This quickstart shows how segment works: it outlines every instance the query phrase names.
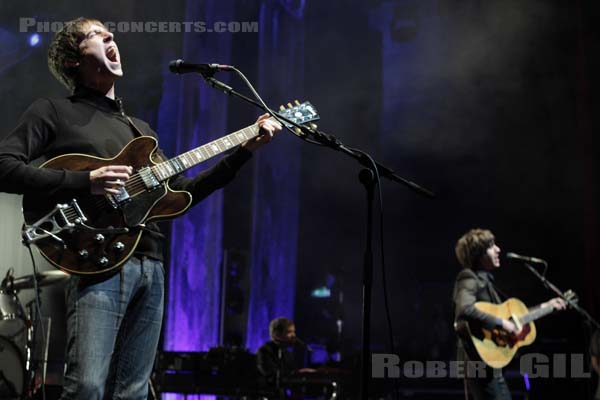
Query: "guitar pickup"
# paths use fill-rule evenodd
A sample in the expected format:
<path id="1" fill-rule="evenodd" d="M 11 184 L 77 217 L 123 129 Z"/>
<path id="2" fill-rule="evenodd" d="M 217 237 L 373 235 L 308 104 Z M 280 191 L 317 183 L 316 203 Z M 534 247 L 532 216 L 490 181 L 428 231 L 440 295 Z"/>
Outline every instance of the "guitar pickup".
<path id="1" fill-rule="evenodd" d="M 160 185 L 160 183 L 152 171 L 149 167 L 145 167 L 141 169 L 138 172 L 147 190 L 151 190 L 155 188 Z"/>

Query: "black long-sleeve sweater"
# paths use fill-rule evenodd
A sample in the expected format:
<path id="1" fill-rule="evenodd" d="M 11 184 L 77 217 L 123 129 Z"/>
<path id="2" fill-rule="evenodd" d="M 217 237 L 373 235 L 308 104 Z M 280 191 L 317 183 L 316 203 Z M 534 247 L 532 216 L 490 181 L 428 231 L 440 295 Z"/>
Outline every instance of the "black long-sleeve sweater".
<path id="1" fill-rule="evenodd" d="M 126 118 L 120 99 L 114 100 L 88 89 L 79 88 L 72 97 L 57 99 L 46 98 L 35 101 L 26 111 L 20 119 L 16 127 L 0 144 L 0 191 L 11 193 L 34 195 L 38 193 L 50 194 L 64 190 L 80 190 L 89 192 L 90 187 L 89 171 L 72 171 L 37 168 L 29 164 L 38 159 L 49 159 L 62 154 L 79 153 L 106 158 L 114 157 L 128 143 L 135 138 L 136 133 Z M 216 190 L 223 187 L 233 179 L 239 169 L 251 156 L 251 152 L 239 147 L 214 166 L 192 178 L 181 176 L 171 179 L 170 186 L 174 189 L 190 191 L 195 204 Z M 135 253 L 157 259 L 162 259 L 162 241 L 160 234 L 144 233 Z M 157 134 L 145 122 L 135 118 L 131 118 L 138 129 L 145 135 L 157 138 Z M 158 227 L 152 223 L 151 229 L 158 232 Z"/>

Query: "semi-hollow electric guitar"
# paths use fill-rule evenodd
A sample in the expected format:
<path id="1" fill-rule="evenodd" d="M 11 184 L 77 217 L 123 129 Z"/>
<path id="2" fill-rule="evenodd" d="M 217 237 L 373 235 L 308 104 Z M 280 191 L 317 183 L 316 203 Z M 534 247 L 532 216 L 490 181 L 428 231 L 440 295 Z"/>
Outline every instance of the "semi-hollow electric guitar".
<path id="1" fill-rule="evenodd" d="M 483 361 L 492 368 L 502 368 L 510 363 L 519 348 L 533 343 L 536 337 L 536 329 L 534 321 L 556 311 L 552 305 L 544 307 L 538 306 L 528 309 L 524 303 L 515 298 L 510 298 L 500 305 L 486 302 L 477 302 L 473 305 L 481 311 L 499 318 L 510 320 L 514 323 L 519 331 L 517 335 L 511 334 L 500 328 L 491 330 L 483 328 L 476 321 L 468 322 L 463 320 L 455 322 L 454 327 L 457 334 L 462 341 L 471 360 L 479 360 Z M 576 296 L 574 292 L 568 291 L 563 295 L 571 301 L 576 301 Z"/>
<path id="2" fill-rule="evenodd" d="M 169 186 L 169 180 L 194 166 L 259 135 L 259 128 L 257 123 L 247 127 L 168 160 L 160 160 L 157 156 L 158 143 L 153 137 L 141 136 L 132 140 L 114 158 L 102 158 L 81 154 L 68 154 L 55 157 L 42 164 L 40 168 L 80 171 L 90 171 L 107 165 L 128 165 L 133 167 L 133 173 L 118 194 L 93 195 L 88 193 L 63 192 L 50 196 L 38 196 L 26 195 L 23 200 L 24 222 L 23 239 L 27 244 L 35 243 L 44 257 L 54 266 L 66 272 L 77 274 L 103 274 L 117 269 L 133 254 L 148 222 L 169 219 L 184 213 L 193 201 L 190 192 L 173 190 Z M 281 109 L 279 114 L 299 124 L 306 124 L 319 119 L 316 109 L 308 102 L 300 104 L 296 101 L 296 106 Z"/>

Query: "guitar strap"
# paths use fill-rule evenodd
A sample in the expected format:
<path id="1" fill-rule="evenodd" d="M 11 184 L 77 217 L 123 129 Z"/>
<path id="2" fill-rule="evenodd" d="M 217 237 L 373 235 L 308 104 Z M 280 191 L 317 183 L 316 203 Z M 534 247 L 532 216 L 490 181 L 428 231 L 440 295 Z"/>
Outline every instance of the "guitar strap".
<path id="1" fill-rule="evenodd" d="M 132 128 L 136 137 L 147 136 L 137 127 L 129 116 L 127 116 L 122 110 L 122 116 L 126 118 L 129 124 Z M 148 226 L 142 229 L 149 232 L 150 232 L 159 237 L 163 239 L 167 238 L 166 237 L 163 233 Z M 164 161 L 161 156 L 159 152 L 155 152 L 156 157 L 160 159 L 160 161 Z"/>
<path id="2" fill-rule="evenodd" d="M 493 297 L 495 297 L 498 303 L 498 304 L 502 303 L 502 298 L 501 300 L 500 294 L 504 299 L 508 299 L 508 296 L 500 289 L 495 285 L 493 281 L 489 281 L 490 286 L 489 286 L 491 290 L 489 291 L 493 293 Z"/>
<path id="3" fill-rule="evenodd" d="M 131 118 L 123 113 L 122 115 L 125 117 L 132 128 L 136 137 L 145 136 L 141 130 L 135 125 Z"/>
<path id="4" fill-rule="evenodd" d="M 494 277 L 491 273 L 487 272 L 482 275 L 483 276 L 478 275 L 477 278 L 483 280 L 486 284 L 486 288 L 491 299 L 494 303 L 499 304 L 503 302 L 499 294 L 500 293 L 503 297 L 508 298 L 494 283 Z"/>
<path id="5" fill-rule="evenodd" d="M 115 100 L 119 109 L 119 112 L 122 117 L 126 119 L 128 123 L 131 127 L 134 132 L 134 136 L 138 137 L 142 136 L 146 136 L 134 123 L 131 118 L 127 115 L 125 113 L 121 97 L 120 99 L 118 96 Z M 74 95 L 68 98 L 77 98 L 79 101 L 96 108 L 98 107 L 92 102 L 84 97 L 78 95 Z"/>
<path id="6" fill-rule="evenodd" d="M 129 124 L 132 128 L 136 137 L 145 136 L 143 132 L 135 125 L 131 118 L 123 113 L 122 115 L 126 118 Z M 162 155 L 162 151 L 158 151 L 155 153 L 155 157 L 160 161 L 165 161 L 165 159 Z"/>

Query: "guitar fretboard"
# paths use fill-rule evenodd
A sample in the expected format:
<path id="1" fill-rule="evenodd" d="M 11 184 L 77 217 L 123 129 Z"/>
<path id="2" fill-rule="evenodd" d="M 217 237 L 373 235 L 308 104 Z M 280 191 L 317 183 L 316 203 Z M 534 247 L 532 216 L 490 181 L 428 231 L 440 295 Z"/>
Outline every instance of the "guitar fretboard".
<path id="1" fill-rule="evenodd" d="M 554 311 L 554 307 L 551 306 L 543 307 L 538 306 L 520 318 L 520 322 L 523 324 L 526 324 L 530 322 L 534 321 L 551 313 Z"/>
<path id="2" fill-rule="evenodd" d="M 191 150 L 161 163 L 154 165 L 151 169 L 158 180 L 162 182 L 198 164 L 222 153 L 248 140 L 258 136 L 259 132 L 258 124 L 256 123 L 223 137 Z"/>

